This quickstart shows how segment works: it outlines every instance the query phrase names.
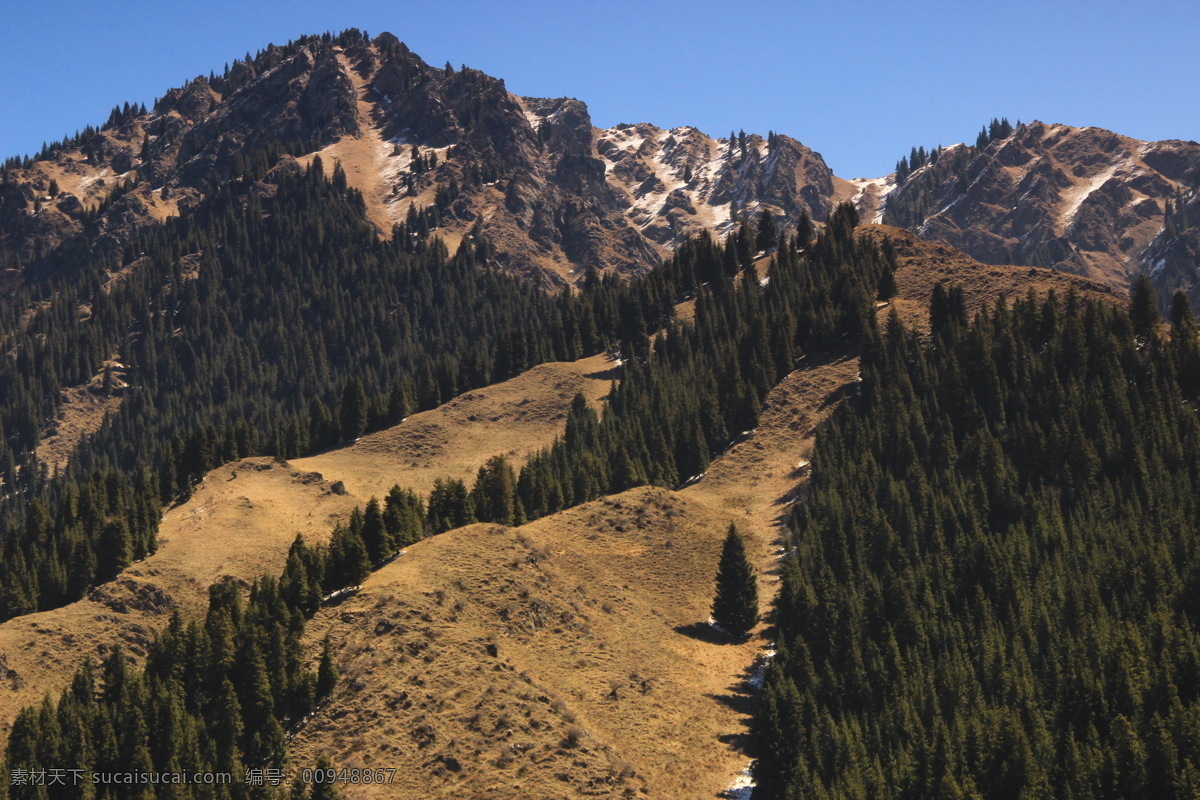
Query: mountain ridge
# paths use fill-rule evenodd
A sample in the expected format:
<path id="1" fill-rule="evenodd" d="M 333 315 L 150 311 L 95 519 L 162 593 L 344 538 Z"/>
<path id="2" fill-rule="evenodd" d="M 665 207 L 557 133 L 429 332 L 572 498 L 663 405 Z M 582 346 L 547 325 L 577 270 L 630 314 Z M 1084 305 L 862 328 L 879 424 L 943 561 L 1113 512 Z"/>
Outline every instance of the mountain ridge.
<path id="1" fill-rule="evenodd" d="M 167 217 L 190 213 L 203 198 L 244 172 L 238 158 L 253 159 L 260 150 L 286 151 L 306 164 L 319 154 L 331 174 L 338 160 L 364 162 L 346 178 L 364 193 L 369 216 L 384 236 L 394 235 L 394 225 L 432 227 L 454 244 L 476 224 L 496 243 L 497 264 L 555 287 L 578 281 L 590 267 L 632 276 L 653 267 L 686 237 L 705 228 L 730 229 L 737 212 L 770 207 L 784 223 L 803 214 L 821 220 L 831 211 L 832 174 L 819 155 L 789 137 L 743 137 L 736 143 L 712 139 L 693 128 L 667 132 L 646 125 L 593 128 L 586 105 L 578 100 L 519 97 L 508 92 L 502 81 L 475 70 L 430 67 L 389 33 L 370 41 L 345 33 L 339 39 L 311 37 L 282 48 L 270 46 L 251 62 L 238 61 L 222 77 L 200 78 L 166 93 L 147 114 L 114 114 L 113 124 L 53 147 L 28 163 L 9 159 L 0 200 L 0 252 L 9 282 L 18 281 L 21 268 L 42 262 L 63 264 L 89 254 L 119 252 L 139 231 Z M 642 130 L 659 148 L 630 149 L 627 130 Z M 416 219 L 433 208 L 437 219 Z"/>
<path id="2" fill-rule="evenodd" d="M 1079 128 L 1036 121 L 1020 125 L 981 148 L 961 144 L 942 149 L 940 157 L 913 170 L 886 198 L 882 221 L 915 231 L 923 238 L 948 244 L 985 263 L 1043 266 L 1100 280 L 1116 288 L 1128 288 L 1138 274 L 1149 273 L 1165 310 L 1172 292 L 1182 287 L 1196 303 L 1200 273 L 1195 259 L 1187 256 L 1195 251 L 1196 232 L 1184 221 L 1171 236 L 1181 242 L 1165 243 L 1167 207 L 1173 204 L 1185 208 L 1195 203 L 1200 183 L 1200 143 L 1180 140 L 1143 141 L 1094 127 Z M 1155 269 L 1158 259 L 1172 253 L 1172 270 Z"/>
<path id="3" fill-rule="evenodd" d="M 598 129 L 580 99 L 518 97 L 501 80 L 469 68 L 431 67 L 389 32 L 369 40 L 354 30 L 268 47 L 249 61 L 235 61 L 222 76 L 199 77 L 166 93 L 146 115 L 136 108 L 114 111 L 109 124 L 49 148 L 34 160 L 8 159 L 0 192 L 0 288 L 12 289 L 33 274 L 60 268 L 98 253 L 120 253 L 138 232 L 172 216 L 188 214 L 224 183 L 237 180 L 256 153 L 285 151 L 307 166 L 319 154 L 330 176 L 340 163 L 348 183 L 362 192 L 367 215 L 383 237 L 440 235 L 453 250 L 472 231 L 493 241 L 493 264 L 553 288 L 580 282 L 590 269 L 630 276 L 652 269 L 687 237 L 706 229 L 719 236 L 769 210 L 780 228 L 795 227 L 804 216 L 820 224 L 838 202 L 852 201 L 866 221 L 891 223 L 960 249 L 984 263 L 1047 266 L 1126 287 L 1138 273 L 1150 273 L 1163 304 L 1177 287 L 1200 300 L 1199 237 L 1186 220 L 1199 215 L 1200 144 L 1179 140 L 1145 142 L 1098 128 L 1080 128 L 1034 121 L 982 142 L 936 149 L 939 155 L 899 176 L 845 179 L 835 175 L 819 154 L 785 134 L 736 134 L 718 140 L 688 125 L 667 129 L 643 122 Z M 1179 219 L 1166 225 L 1168 203 Z"/>

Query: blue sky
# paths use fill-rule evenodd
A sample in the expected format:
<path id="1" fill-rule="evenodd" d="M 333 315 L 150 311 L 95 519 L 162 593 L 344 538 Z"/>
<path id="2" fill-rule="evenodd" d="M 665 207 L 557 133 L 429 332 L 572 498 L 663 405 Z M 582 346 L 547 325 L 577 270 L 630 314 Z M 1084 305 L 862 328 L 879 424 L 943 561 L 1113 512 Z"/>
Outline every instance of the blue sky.
<path id="1" fill-rule="evenodd" d="M 537 96 L 574 96 L 588 103 L 595 125 L 647 121 L 666 127 L 690 123 L 717 137 L 736 129 L 790 134 L 821 153 L 843 178 L 885 174 L 911 146 L 972 140 L 982 123 L 995 116 L 1101 126 L 1143 139 L 1200 139 L 1200 50 L 1191 39 L 1200 26 L 1200 3 L 1014 2 L 707 2 L 387 2 L 292 0 L 116 3 L 14 0 L 6 5 L 0 25 L 0 156 L 36 151 L 43 142 L 105 119 L 114 103 L 151 102 L 165 90 L 265 46 L 304 34 L 359 26 L 372 35 L 390 30 L 432 64 L 466 64 L 505 79 L 511 92 Z"/>

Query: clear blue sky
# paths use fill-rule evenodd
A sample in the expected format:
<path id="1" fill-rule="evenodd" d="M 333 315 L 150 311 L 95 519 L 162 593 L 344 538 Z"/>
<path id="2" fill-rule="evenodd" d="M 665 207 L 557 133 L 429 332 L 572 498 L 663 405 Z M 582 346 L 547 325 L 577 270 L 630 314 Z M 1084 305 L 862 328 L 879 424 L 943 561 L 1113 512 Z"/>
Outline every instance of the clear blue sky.
<path id="1" fill-rule="evenodd" d="M 911 146 L 972 140 L 982 123 L 995 116 L 1101 126 L 1142 139 L 1200 139 L 1200 50 L 1192 39 L 1200 27 L 1200 3 L 1106 2 L 790 2 L 473 2 L 379 2 L 306 0 L 235 2 L 13 0 L 5 4 L 0 30 L 0 156 L 37 151 L 42 142 L 104 120 L 114 103 L 151 101 L 169 88 L 263 47 L 305 34 L 359 26 L 371 35 L 390 30 L 432 64 L 466 64 L 505 79 L 511 92 L 537 96 L 574 96 L 588 103 L 595 125 L 647 121 L 666 127 L 690 123 L 717 137 L 736 129 L 789 133 L 823 154 L 837 174 L 847 177 L 884 175 Z"/>

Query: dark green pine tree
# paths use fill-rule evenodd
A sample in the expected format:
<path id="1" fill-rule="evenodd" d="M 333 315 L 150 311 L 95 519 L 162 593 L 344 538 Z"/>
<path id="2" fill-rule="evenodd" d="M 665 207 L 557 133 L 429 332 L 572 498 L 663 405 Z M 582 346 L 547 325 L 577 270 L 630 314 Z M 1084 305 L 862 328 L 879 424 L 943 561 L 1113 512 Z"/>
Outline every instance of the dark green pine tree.
<path id="1" fill-rule="evenodd" d="M 1175 354 L 1176 368 L 1181 389 L 1185 397 L 1194 401 L 1200 393 L 1200 342 L 1197 338 L 1197 325 L 1187 297 L 1182 291 L 1176 291 L 1173 297 L 1171 312 L 1171 346 Z"/>
<path id="2" fill-rule="evenodd" d="M 372 562 L 376 562 L 391 554 L 394 549 L 392 540 L 386 527 L 381 504 L 373 496 L 368 503 L 364 514 L 361 535 Z"/>
<path id="3" fill-rule="evenodd" d="M 98 548 L 98 566 L 99 576 L 104 579 L 109 579 L 115 576 L 120 570 L 129 565 L 131 557 L 131 543 L 128 527 L 123 519 L 112 519 L 105 524 L 102 530 Z"/>
<path id="4" fill-rule="evenodd" d="M 361 382 L 356 378 L 350 378 L 346 383 L 339 408 L 339 416 L 342 440 L 352 440 L 357 438 L 365 431 L 368 417 L 366 397 Z"/>
<path id="5" fill-rule="evenodd" d="M 1148 276 L 1141 273 L 1136 279 L 1131 290 L 1130 320 L 1136 335 L 1144 340 L 1149 340 L 1153 335 L 1160 318 L 1155 292 Z"/>
<path id="6" fill-rule="evenodd" d="M 759 604 L 756 572 L 748 560 L 743 537 L 732 522 L 725 539 L 716 579 L 716 591 L 712 608 L 713 620 L 732 636 L 741 639 L 746 637 L 759 621 Z"/>
<path id="7" fill-rule="evenodd" d="M 877 291 L 876 295 L 878 300 L 887 301 L 894 297 L 898 292 L 898 288 L 895 277 L 894 271 L 890 268 L 886 268 L 881 271 L 879 279 L 877 283 Z"/>
<path id="8" fill-rule="evenodd" d="M 492 457 L 479 469 L 476 482 L 471 496 L 477 518 L 484 522 L 493 522 L 505 525 L 515 525 L 516 477 L 512 468 L 503 456 L 498 455 Z"/>
<path id="9" fill-rule="evenodd" d="M 331 694 L 337 682 L 339 674 L 332 655 L 332 647 L 330 638 L 326 636 L 322 644 L 322 649 L 318 668 L 316 688 L 316 695 L 318 699 L 324 699 Z"/>
<path id="10" fill-rule="evenodd" d="M 322 781 L 316 781 L 312 784 L 310 796 L 311 800 L 339 800 L 340 796 L 333 779 Z M 317 758 L 315 772 L 322 775 L 333 775 L 334 771 L 333 765 L 328 756 L 323 754 Z"/>
<path id="11" fill-rule="evenodd" d="M 359 584 L 372 571 L 368 551 L 360 533 L 352 527 L 338 525 L 333 532 L 330 545 L 329 566 L 325 588 L 327 592 Z"/>
<path id="12" fill-rule="evenodd" d="M 769 250 L 775 246 L 777 238 L 777 227 L 772 213 L 768 210 L 764 208 L 759 223 L 756 240 L 756 248 L 761 251 Z"/>

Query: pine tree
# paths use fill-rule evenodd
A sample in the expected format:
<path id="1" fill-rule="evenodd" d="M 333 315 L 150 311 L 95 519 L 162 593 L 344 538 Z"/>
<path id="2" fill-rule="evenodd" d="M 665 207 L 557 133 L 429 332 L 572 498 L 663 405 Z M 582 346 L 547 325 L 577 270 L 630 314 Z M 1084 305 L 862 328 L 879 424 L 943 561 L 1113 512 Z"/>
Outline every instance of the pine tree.
<path id="1" fill-rule="evenodd" d="M 890 268 L 886 268 L 881 271 L 877 286 L 876 296 L 878 300 L 884 301 L 888 301 L 898 293 L 898 287 L 895 278 L 895 272 Z"/>
<path id="2" fill-rule="evenodd" d="M 339 677 L 338 671 L 333 659 L 331 639 L 327 635 L 322 644 L 322 649 L 318 668 L 316 688 L 316 695 L 318 699 L 327 698 L 332 692 Z"/>
<path id="3" fill-rule="evenodd" d="M 769 250 L 775 246 L 777 237 L 777 230 L 773 214 L 768 209 L 764 209 L 760 218 L 756 240 L 756 246 L 757 250 L 764 251 Z"/>
<path id="4" fill-rule="evenodd" d="M 330 777 L 325 781 L 314 781 L 311 788 L 310 800 L 340 800 L 340 794 L 337 790 L 335 781 Z M 315 769 L 316 774 L 330 776 L 334 775 L 334 769 L 329 757 L 323 754 L 317 758 Z"/>
<path id="5" fill-rule="evenodd" d="M 334 531 L 330 542 L 329 566 L 325 588 L 327 592 L 359 584 L 371 571 L 369 554 L 359 532 L 354 527 L 338 526 Z"/>
<path id="6" fill-rule="evenodd" d="M 712 607 L 713 620 L 734 638 L 745 638 L 759 621 L 759 604 L 756 572 L 747 558 L 743 536 L 731 522 L 723 547 L 716 579 L 716 592 Z"/>
<path id="7" fill-rule="evenodd" d="M 367 504 L 363 517 L 361 535 L 372 562 L 377 562 L 392 553 L 394 549 L 393 543 L 385 524 L 382 508 L 377 498 L 372 497 Z"/>
<path id="8" fill-rule="evenodd" d="M 344 441 L 354 440 L 362 434 L 366 427 L 368 417 L 366 400 L 362 385 L 356 377 L 352 377 L 345 384 L 339 409 L 339 414 L 341 429 L 341 436 Z"/>
<path id="9" fill-rule="evenodd" d="M 1197 337 L 1197 326 L 1187 295 L 1178 289 L 1172 297 L 1171 318 L 1171 346 L 1175 354 L 1176 368 L 1181 390 L 1186 398 L 1194 401 L 1200 394 L 1200 341 Z"/>
<path id="10" fill-rule="evenodd" d="M 115 576 L 120 570 L 129 565 L 132 552 L 132 545 L 129 530 L 125 520 L 117 518 L 108 521 L 103 527 L 100 540 L 97 549 L 97 570 L 100 577 L 106 580 Z"/>
<path id="11" fill-rule="evenodd" d="M 492 457 L 479 469 L 471 497 L 476 516 L 481 522 L 493 522 L 505 525 L 515 525 L 516 475 L 504 456 L 497 455 Z"/>
<path id="12" fill-rule="evenodd" d="M 1160 318 L 1159 310 L 1154 289 L 1148 276 L 1140 273 L 1135 280 L 1131 293 L 1130 320 L 1136 335 L 1147 341 L 1153 337 Z"/>

